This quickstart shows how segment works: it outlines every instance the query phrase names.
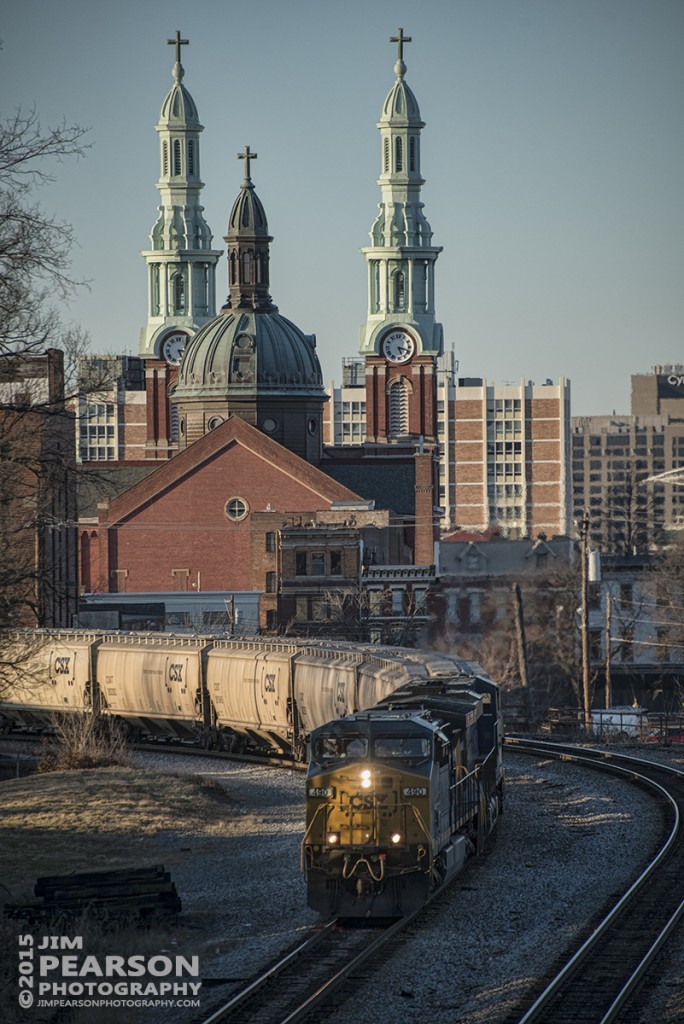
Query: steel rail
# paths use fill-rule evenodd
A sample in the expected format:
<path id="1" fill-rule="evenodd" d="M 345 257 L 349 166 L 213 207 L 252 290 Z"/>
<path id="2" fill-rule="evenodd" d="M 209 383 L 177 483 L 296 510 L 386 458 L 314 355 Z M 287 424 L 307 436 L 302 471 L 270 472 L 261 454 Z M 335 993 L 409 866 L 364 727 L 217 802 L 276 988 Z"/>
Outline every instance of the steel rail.
<path id="1" fill-rule="evenodd" d="M 627 905 L 659 867 L 680 837 L 681 815 L 676 799 L 658 782 L 634 770 L 628 764 L 642 764 L 670 774 L 684 778 L 684 771 L 652 761 L 590 748 L 580 748 L 543 741 L 531 741 L 514 738 L 506 738 L 506 747 L 519 753 L 544 754 L 624 776 L 632 781 L 637 781 L 659 792 L 670 805 L 673 812 L 673 823 L 665 843 L 639 876 L 587 939 L 519 1020 L 519 1024 L 530 1024 L 538 1020 L 550 1002 L 568 982 L 579 966 L 618 919 Z M 618 993 L 598 1024 L 611 1024 L 618 1014 L 684 914 L 684 900 L 682 900 Z M 621 765 L 615 763 L 617 758 L 628 763 Z"/>
<path id="2" fill-rule="evenodd" d="M 236 1009 L 250 998 L 267 983 L 274 978 L 296 960 L 305 955 L 325 938 L 335 922 L 329 922 L 313 936 L 311 936 L 280 960 L 231 997 L 208 1017 L 204 1019 L 203 1024 L 216 1024 L 226 1018 L 227 1014 Z"/>
<path id="3" fill-rule="evenodd" d="M 307 1017 L 361 966 L 377 953 L 379 949 L 393 939 L 410 924 L 424 908 L 420 909 L 385 928 L 374 939 L 368 931 L 369 941 L 363 949 L 350 951 L 348 961 L 341 966 L 331 965 L 331 975 L 322 981 L 314 991 L 304 994 L 296 1007 L 283 1011 L 270 1018 L 271 1024 L 295 1024 Z M 256 996 L 271 982 L 298 961 L 305 967 L 307 955 L 313 951 L 323 939 L 329 938 L 336 923 L 332 921 L 318 932 L 250 982 L 245 988 L 234 994 L 223 1004 L 214 1010 L 210 1016 L 202 1019 L 201 1024 L 219 1024 L 230 1020 L 233 1013 L 249 1009 L 249 1001 Z"/>
<path id="4" fill-rule="evenodd" d="M 388 928 L 363 950 L 338 971 L 294 1011 L 277 1024 L 293 1024 L 304 1019 L 318 1005 L 330 996 L 332 992 L 352 974 L 359 967 L 368 960 L 382 947 L 408 926 L 421 911 L 419 910 L 399 920 Z"/>

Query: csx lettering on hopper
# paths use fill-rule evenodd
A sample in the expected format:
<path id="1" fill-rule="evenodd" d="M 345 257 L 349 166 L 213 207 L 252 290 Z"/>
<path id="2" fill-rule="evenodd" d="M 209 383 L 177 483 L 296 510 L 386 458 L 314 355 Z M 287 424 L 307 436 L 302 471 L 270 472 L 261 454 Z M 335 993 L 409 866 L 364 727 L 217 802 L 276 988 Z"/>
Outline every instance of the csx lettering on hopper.
<path id="1" fill-rule="evenodd" d="M 309 734 L 324 723 L 373 706 L 402 685 L 437 676 L 460 676 L 469 669 L 462 661 L 446 655 L 396 648 L 315 641 L 293 642 L 263 638 L 225 640 L 207 636 L 176 636 L 168 634 L 91 633 L 74 630 L 61 632 L 39 631 L 17 634 L 13 676 L 0 704 L 0 720 L 7 729 L 15 725 L 41 728 L 50 724 L 53 713 L 89 712 L 119 718 L 133 735 L 195 739 L 230 749 L 249 748 L 284 752 L 303 760 Z"/>

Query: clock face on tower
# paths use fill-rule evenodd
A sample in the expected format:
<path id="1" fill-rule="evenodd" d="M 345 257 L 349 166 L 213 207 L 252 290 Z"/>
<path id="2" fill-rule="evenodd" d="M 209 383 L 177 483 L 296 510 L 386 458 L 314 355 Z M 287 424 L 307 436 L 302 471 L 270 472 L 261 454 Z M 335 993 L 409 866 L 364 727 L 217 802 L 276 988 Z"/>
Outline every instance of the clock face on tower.
<path id="1" fill-rule="evenodd" d="M 166 336 L 161 345 L 161 355 L 167 362 L 173 365 L 179 365 L 182 357 L 183 351 L 188 340 L 188 336 L 182 332 L 175 332 Z"/>
<path id="2" fill-rule="evenodd" d="M 405 363 L 411 358 L 415 350 L 415 344 L 414 340 L 408 332 L 396 329 L 383 337 L 382 346 L 382 351 L 385 357 L 392 363 Z"/>

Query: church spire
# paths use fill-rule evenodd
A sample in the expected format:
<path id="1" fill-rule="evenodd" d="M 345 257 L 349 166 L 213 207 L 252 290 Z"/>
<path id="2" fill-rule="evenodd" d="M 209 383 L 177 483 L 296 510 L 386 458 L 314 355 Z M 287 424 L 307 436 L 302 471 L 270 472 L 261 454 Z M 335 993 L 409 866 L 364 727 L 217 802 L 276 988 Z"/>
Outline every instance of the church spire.
<path id="1" fill-rule="evenodd" d="M 227 235 L 223 237 L 228 246 L 229 297 L 221 310 L 226 313 L 239 310 L 267 313 L 278 312 L 269 293 L 269 271 L 270 243 L 273 239 L 268 232 L 268 226 L 264 208 L 255 191 L 251 178 L 251 162 L 259 156 L 246 145 L 236 158 L 244 161 L 244 179 L 230 215 Z"/>
<path id="2" fill-rule="evenodd" d="M 160 174 L 156 185 L 160 196 L 159 215 L 151 233 L 151 249 L 142 253 L 148 268 L 148 320 L 141 333 L 140 354 L 146 357 L 161 357 L 164 353 L 164 342 L 171 331 L 181 343 L 215 314 L 215 268 L 222 251 L 212 249 L 212 235 L 203 215 L 200 194 L 204 186 L 200 178 L 200 135 L 203 130 L 194 100 L 183 83 L 185 71 L 181 62 L 182 47 L 190 44 L 177 30 L 174 38 L 167 41 L 175 50 L 175 62 L 172 69 L 173 84 L 163 102 L 158 123 Z"/>
<path id="3" fill-rule="evenodd" d="M 397 44 L 397 58 L 394 68 L 396 79 L 386 97 L 377 126 L 380 132 L 380 176 L 377 180 L 381 190 L 379 213 L 370 232 L 371 246 L 363 249 L 368 266 L 368 319 L 361 331 L 360 352 L 364 354 L 380 353 L 385 329 L 397 324 L 412 326 L 417 334 L 418 351 L 438 355 L 442 352 L 442 327 L 435 322 L 434 299 L 434 265 L 442 247 L 432 246 L 432 230 L 423 212 L 421 190 L 424 180 L 421 175 L 420 158 L 421 133 L 424 126 L 417 101 L 405 80 L 404 46 L 413 40 L 401 28 L 389 41 Z"/>

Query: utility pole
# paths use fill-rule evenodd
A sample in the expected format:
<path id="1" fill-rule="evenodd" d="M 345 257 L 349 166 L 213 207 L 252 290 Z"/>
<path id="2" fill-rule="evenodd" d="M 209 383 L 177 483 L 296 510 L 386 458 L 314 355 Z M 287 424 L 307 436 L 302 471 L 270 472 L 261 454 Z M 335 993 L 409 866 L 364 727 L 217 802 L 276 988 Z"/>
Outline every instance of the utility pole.
<path id="1" fill-rule="evenodd" d="M 612 704 L 612 648 L 611 639 L 612 617 L 611 593 L 608 587 L 606 589 L 606 622 L 605 626 L 606 642 L 606 670 L 605 693 L 605 705 L 606 709 L 610 708 Z"/>
<path id="2" fill-rule="evenodd" d="M 516 629 L 518 660 L 519 673 L 522 687 L 526 694 L 527 710 L 531 721 L 534 715 L 533 697 L 529 682 L 528 659 L 521 590 L 518 583 L 512 584 L 515 623 Z"/>
<path id="3" fill-rule="evenodd" d="M 581 558 L 581 638 L 582 660 L 582 676 L 585 732 L 590 732 L 592 727 L 590 687 L 589 656 L 588 590 L 588 552 L 589 518 L 585 509 L 580 526 Z"/>

